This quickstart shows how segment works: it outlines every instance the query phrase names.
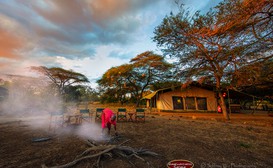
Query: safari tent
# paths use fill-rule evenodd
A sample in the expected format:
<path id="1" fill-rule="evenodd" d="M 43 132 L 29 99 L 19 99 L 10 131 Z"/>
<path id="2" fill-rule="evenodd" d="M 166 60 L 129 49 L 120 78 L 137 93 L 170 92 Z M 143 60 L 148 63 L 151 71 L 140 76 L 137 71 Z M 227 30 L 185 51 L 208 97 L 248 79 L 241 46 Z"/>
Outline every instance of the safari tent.
<path id="1" fill-rule="evenodd" d="M 160 111 L 217 111 L 217 100 L 213 87 L 208 85 L 202 85 L 198 83 L 192 83 L 185 86 L 180 86 L 162 89 L 156 91 L 142 98 L 146 100 L 147 108 L 155 108 Z"/>

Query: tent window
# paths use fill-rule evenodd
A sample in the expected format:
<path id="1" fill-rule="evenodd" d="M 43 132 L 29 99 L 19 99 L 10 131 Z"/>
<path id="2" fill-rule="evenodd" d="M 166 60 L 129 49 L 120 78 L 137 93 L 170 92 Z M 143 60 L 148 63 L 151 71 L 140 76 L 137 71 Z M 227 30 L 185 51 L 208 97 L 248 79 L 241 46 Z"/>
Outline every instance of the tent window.
<path id="1" fill-rule="evenodd" d="M 174 96 L 172 97 L 173 103 L 173 108 L 176 109 L 184 109 L 183 102 L 183 101 L 182 97 Z"/>
<path id="2" fill-rule="evenodd" d="M 192 110 L 196 110 L 195 102 L 195 98 L 193 97 L 187 97 L 185 98 L 186 108 Z"/>
<path id="3" fill-rule="evenodd" d="M 207 110 L 207 100 L 208 99 L 204 98 L 197 97 L 197 102 L 198 110 Z"/>

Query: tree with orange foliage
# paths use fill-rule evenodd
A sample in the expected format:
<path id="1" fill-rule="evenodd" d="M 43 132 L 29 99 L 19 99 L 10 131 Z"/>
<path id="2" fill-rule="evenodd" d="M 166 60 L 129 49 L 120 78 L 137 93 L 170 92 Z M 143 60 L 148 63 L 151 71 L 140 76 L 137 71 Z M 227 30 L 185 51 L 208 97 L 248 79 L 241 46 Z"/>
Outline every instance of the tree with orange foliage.
<path id="1" fill-rule="evenodd" d="M 214 81 L 218 95 L 220 98 L 221 107 L 223 111 L 224 119 L 230 120 L 227 110 L 223 95 L 222 94 L 223 83 L 228 83 L 233 79 L 238 78 L 239 73 L 235 73 L 241 68 L 257 62 L 261 62 L 271 59 L 272 55 L 265 54 L 272 51 L 272 46 L 268 46 L 268 40 L 259 40 L 262 38 L 256 38 L 258 29 L 261 35 L 265 35 L 262 37 L 271 39 L 272 35 L 266 33 L 272 31 L 272 24 L 271 18 L 272 10 L 272 2 L 264 0 L 260 1 L 248 0 L 243 1 L 233 0 L 226 0 L 205 14 L 202 14 L 198 11 L 192 14 L 181 5 L 180 11 L 175 15 L 171 13 L 170 15 L 165 17 L 162 22 L 155 30 L 154 40 L 166 55 L 177 58 L 178 61 L 175 64 L 180 71 L 176 75 L 180 77 L 185 81 L 189 81 L 204 78 Z M 258 16 L 263 15 L 263 10 L 270 11 L 266 14 L 270 17 L 269 22 L 265 24 L 266 18 L 257 20 Z M 248 30 L 254 26 L 256 32 Z M 271 27 L 266 29 L 268 23 Z"/>
<path id="2" fill-rule="evenodd" d="M 166 62 L 163 57 L 150 51 L 145 51 L 147 52 L 142 53 L 131 59 L 129 64 L 124 64 L 120 66 L 110 68 L 108 71 L 103 74 L 102 78 L 97 81 L 103 93 L 104 99 L 113 99 L 114 94 L 118 100 L 122 103 L 127 100 L 124 100 L 126 94 L 130 94 L 132 99 L 136 104 L 138 106 L 145 90 L 149 89 L 150 86 L 157 82 L 164 80 L 170 69 L 172 65 Z"/>

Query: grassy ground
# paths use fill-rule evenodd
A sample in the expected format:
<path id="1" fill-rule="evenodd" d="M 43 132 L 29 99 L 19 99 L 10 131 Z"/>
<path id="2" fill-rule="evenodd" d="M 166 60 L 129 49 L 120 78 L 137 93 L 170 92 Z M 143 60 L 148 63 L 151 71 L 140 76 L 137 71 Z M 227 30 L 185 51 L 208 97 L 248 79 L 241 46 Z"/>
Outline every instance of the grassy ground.
<path id="1" fill-rule="evenodd" d="M 146 123 L 124 122 L 117 123 L 118 131 L 121 139 L 114 143 L 118 144 L 128 140 L 124 145 L 137 149 L 146 149 L 158 153 L 161 157 L 143 156 L 144 159 L 150 163 L 150 167 L 164 168 L 169 161 L 179 159 L 188 160 L 194 163 L 195 167 L 235 167 L 255 167 L 259 168 L 272 167 L 273 163 L 273 117 L 269 117 L 266 113 L 242 114 L 231 114 L 231 121 L 225 121 L 221 114 L 211 113 L 204 114 L 196 113 L 151 113 L 146 115 Z M 48 130 L 48 127 L 33 127 L 29 124 L 31 120 L 36 120 L 38 123 L 43 121 L 37 118 L 27 120 L 11 119 L 4 121 L 3 116 L 0 125 L 0 167 L 10 168 L 19 167 L 41 167 L 42 163 L 48 166 L 54 166 L 64 164 L 74 160 L 76 156 L 82 153 L 87 147 L 85 140 L 90 137 L 99 136 L 100 127 L 100 123 L 94 121 L 87 131 L 80 134 L 76 133 L 80 130 L 79 126 L 59 128 L 54 132 Z M 134 167 L 126 159 L 118 157 L 112 158 L 102 158 L 102 163 L 104 168 L 116 167 L 121 168 L 127 168 Z M 86 159 L 73 166 L 77 168 L 86 167 L 91 167 L 96 161 L 96 159 Z M 149 167 L 146 163 L 139 159 L 135 158 L 128 159 L 138 167 Z M 50 137 L 50 139 L 40 142 L 34 142 L 33 138 Z M 116 107 L 110 107 L 115 110 Z M 104 140 L 99 143 L 105 143 Z"/>

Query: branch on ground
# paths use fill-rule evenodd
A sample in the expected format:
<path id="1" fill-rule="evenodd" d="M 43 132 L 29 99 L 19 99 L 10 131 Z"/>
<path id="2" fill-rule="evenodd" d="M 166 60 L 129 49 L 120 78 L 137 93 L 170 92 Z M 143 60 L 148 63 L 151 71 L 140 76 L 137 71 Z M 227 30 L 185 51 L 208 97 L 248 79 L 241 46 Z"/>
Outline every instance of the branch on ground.
<path id="1" fill-rule="evenodd" d="M 88 144 L 88 148 L 79 155 L 72 161 L 66 164 L 61 165 L 57 166 L 49 167 L 44 164 L 43 163 L 42 168 L 66 168 L 71 167 L 83 160 L 94 158 L 97 158 L 95 164 L 94 162 L 93 167 L 100 167 L 102 160 L 102 158 L 110 158 L 112 159 L 116 157 L 120 157 L 128 161 L 132 166 L 136 167 L 136 165 L 132 162 L 131 158 L 136 158 L 144 162 L 150 167 L 150 163 L 141 156 L 153 156 L 155 157 L 160 155 L 156 153 L 145 149 L 135 149 L 131 147 L 122 145 L 127 142 L 128 142 L 128 140 L 122 143 L 116 145 L 112 144 L 98 144 L 93 141 L 89 140 L 85 142 Z"/>

